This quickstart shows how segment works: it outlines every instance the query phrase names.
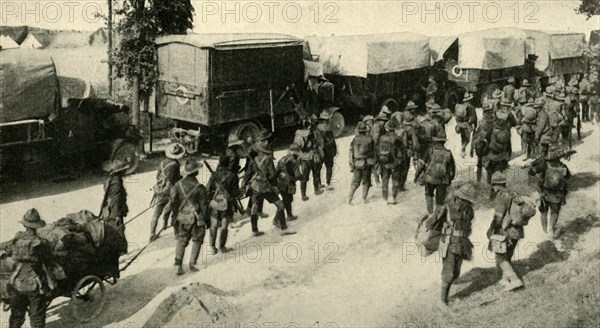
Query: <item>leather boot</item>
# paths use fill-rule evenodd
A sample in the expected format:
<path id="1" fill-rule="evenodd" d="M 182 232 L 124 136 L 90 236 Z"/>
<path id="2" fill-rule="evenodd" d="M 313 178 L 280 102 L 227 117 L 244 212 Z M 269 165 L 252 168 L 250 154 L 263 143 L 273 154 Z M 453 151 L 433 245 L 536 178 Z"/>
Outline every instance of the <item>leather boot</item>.
<path id="1" fill-rule="evenodd" d="M 191 255 L 190 259 L 189 266 L 190 271 L 195 272 L 199 271 L 199 270 L 196 266 L 199 255 L 201 250 L 202 242 L 203 241 L 198 241 L 200 242 L 193 242 L 192 247 Z"/>
<path id="2" fill-rule="evenodd" d="M 558 213 L 551 213 L 550 215 L 549 230 L 548 228 L 549 238 L 550 236 L 553 240 L 554 239 L 556 232 L 556 224 L 558 220 Z"/>
<path id="3" fill-rule="evenodd" d="M 367 203 L 367 198 L 369 190 L 369 187 L 363 186 L 362 194 L 363 202 L 363 203 Z"/>
<path id="4" fill-rule="evenodd" d="M 482 169 L 477 169 L 476 174 L 476 180 L 477 182 L 481 182 L 482 176 Z"/>
<path id="5" fill-rule="evenodd" d="M 358 186 L 356 185 L 351 185 L 350 191 L 348 197 L 348 203 L 351 204 L 352 204 L 352 200 L 355 192 L 358 188 Z"/>
<path id="6" fill-rule="evenodd" d="M 448 297 L 451 286 L 451 284 L 449 283 L 445 283 L 443 282 L 441 286 L 441 289 L 440 300 L 444 305 L 448 305 Z"/>
<path id="7" fill-rule="evenodd" d="M 524 286 L 523 282 L 522 281 L 518 276 L 514 270 L 511 263 L 507 261 L 502 261 L 499 265 L 503 272 L 509 282 L 504 288 L 503 291 L 512 291 L 520 288 Z"/>
<path id="8" fill-rule="evenodd" d="M 301 197 L 303 201 L 305 201 L 309 200 L 309 198 L 306 194 L 307 190 L 307 184 L 306 182 L 302 182 L 300 183 L 301 189 Z"/>
<path id="9" fill-rule="evenodd" d="M 184 272 L 182 267 L 182 263 L 185 251 L 185 246 L 183 242 L 179 241 L 176 242 L 175 259 L 174 267 L 175 269 L 175 273 L 178 275 L 182 275 Z"/>
<path id="10" fill-rule="evenodd" d="M 434 211 L 433 204 L 433 197 L 429 196 L 426 196 L 426 203 L 427 211 L 429 215 L 433 214 L 433 209 Z"/>
<path id="11" fill-rule="evenodd" d="M 258 215 L 256 214 L 252 214 L 250 218 L 251 224 L 251 228 L 253 233 L 259 232 L 258 231 Z"/>
<path id="12" fill-rule="evenodd" d="M 382 189 L 382 192 L 383 200 L 387 202 L 388 198 L 388 190 L 386 189 Z"/>
<path id="13" fill-rule="evenodd" d="M 226 249 L 226 245 L 228 233 L 228 229 L 221 229 L 221 233 L 219 237 L 219 249 L 222 251 Z"/>
<path id="14" fill-rule="evenodd" d="M 547 228 L 548 222 L 547 218 L 548 212 L 541 212 L 540 215 L 542 227 L 544 233 L 547 233 Z"/>

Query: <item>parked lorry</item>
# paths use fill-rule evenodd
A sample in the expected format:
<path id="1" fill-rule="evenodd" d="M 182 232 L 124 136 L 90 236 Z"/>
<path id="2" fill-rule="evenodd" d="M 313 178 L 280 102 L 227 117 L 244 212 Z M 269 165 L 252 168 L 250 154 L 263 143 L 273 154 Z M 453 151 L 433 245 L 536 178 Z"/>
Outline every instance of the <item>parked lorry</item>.
<path id="1" fill-rule="evenodd" d="M 256 136 L 261 128 L 272 130 L 298 125 L 303 118 L 305 71 L 303 59 L 303 40 L 288 35 L 247 33 L 243 34 L 196 34 L 163 36 L 157 39 L 159 77 L 155 92 L 154 108 L 149 109 L 158 116 L 173 119 L 177 125 L 170 133 L 171 139 L 185 145 L 189 153 L 196 153 L 205 141 L 213 141 L 221 145 L 232 134 L 243 140 Z"/>
<path id="2" fill-rule="evenodd" d="M 311 36 L 305 37 L 310 53 L 317 57 L 322 64 L 325 77 L 334 83 L 335 89 L 335 105 L 340 107 L 342 111 L 351 111 L 363 114 L 377 115 L 385 106 L 392 112 L 403 109 L 406 102 L 410 100 L 416 94 L 422 96 L 423 91 L 421 87 L 426 86 L 430 62 L 429 45 L 428 38 L 418 34 L 406 32 L 343 36 L 331 36 L 327 37 Z"/>
<path id="3" fill-rule="evenodd" d="M 446 36 L 434 37 L 430 38 L 432 60 L 447 78 L 441 82 L 439 99 L 451 110 L 462 97 L 465 91 L 475 93 L 476 98 L 481 103 L 490 98 L 495 89 L 502 89 L 510 77 L 520 80 L 525 79 L 536 82 L 535 62 L 537 57 L 533 54 L 527 54 L 526 47 L 527 38 L 522 30 L 515 28 L 496 28 L 465 33 L 455 36 Z"/>
<path id="4" fill-rule="evenodd" d="M 140 139 L 139 134 L 129 123 L 128 107 L 112 103 L 105 99 L 68 99 L 63 107 L 59 80 L 54 63 L 51 58 L 36 50 L 9 50 L 2 52 L 0 66 L 0 80 L 2 95 L 0 102 L 0 172 L 1 176 L 16 176 L 45 174 L 66 168 L 78 169 L 118 158 L 130 164 L 129 174 L 137 168 L 138 160 L 137 145 Z"/>

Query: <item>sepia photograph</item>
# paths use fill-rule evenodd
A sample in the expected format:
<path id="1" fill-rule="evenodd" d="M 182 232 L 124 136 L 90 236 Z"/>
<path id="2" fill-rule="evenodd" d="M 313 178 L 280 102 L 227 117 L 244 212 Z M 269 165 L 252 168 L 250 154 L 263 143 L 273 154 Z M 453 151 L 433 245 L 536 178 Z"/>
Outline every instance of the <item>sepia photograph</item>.
<path id="1" fill-rule="evenodd" d="M 2 0 L 0 10 L 0 328 L 14 328 L 590 328 L 600 328 L 600 0 L 259 0 Z"/>

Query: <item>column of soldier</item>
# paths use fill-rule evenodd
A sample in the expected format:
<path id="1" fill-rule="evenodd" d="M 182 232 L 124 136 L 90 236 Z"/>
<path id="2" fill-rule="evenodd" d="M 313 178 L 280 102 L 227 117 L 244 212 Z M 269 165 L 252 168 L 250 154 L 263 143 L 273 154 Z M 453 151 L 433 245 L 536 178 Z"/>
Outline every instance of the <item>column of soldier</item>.
<path id="1" fill-rule="evenodd" d="M 473 96 L 467 92 L 455 110 L 456 132 L 461 138 L 461 156 L 465 158 L 467 145 L 471 144 L 470 155 L 477 157 L 477 183 L 481 180 L 483 167 L 487 172 L 487 180 L 494 206 L 494 215 L 487 233 L 490 242 L 488 248 L 495 253 L 497 266 L 502 270 L 501 282 L 509 292 L 523 287 L 523 282 L 513 269 L 511 260 L 518 241 L 524 237 L 524 227 L 535 212 L 535 205 L 527 198 L 509 189 L 505 172 L 512 154 L 510 129 L 515 126 L 522 139 L 523 150 L 527 158 L 538 157 L 530 164 L 529 175 L 538 177 L 542 228 L 551 240 L 556 236 L 558 216 L 566 201 L 569 170 L 560 160 L 573 154 L 560 146 L 571 146 L 573 125 L 575 119 L 579 139 L 581 122 L 600 120 L 597 76 L 585 74 L 580 81 L 576 75 L 564 87 L 559 79 L 553 79 L 542 95 L 531 90 L 525 78 L 516 89 L 514 77 L 502 90 L 495 90 L 490 100 L 482 103 L 483 117 L 479 124 L 475 108 L 471 104 Z M 159 236 L 156 230 L 159 218 L 163 216 L 163 230 L 169 226 L 169 216 L 176 235 L 175 273 L 184 274 L 182 264 L 186 247 L 192 241 L 189 269 L 195 271 L 206 228 L 211 236 L 207 253 L 227 252 L 228 227 L 236 210 L 243 211 L 239 199 L 245 195 L 250 197 L 244 214 L 249 215 L 254 236 L 260 236 L 257 218 L 267 216 L 261 212 L 264 199 L 278 208 L 273 221 L 282 235 L 293 234 L 287 227 L 287 221 L 298 219 L 292 212 L 293 195 L 296 191 L 296 181 L 300 181 L 302 201 L 307 201 L 307 182 L 312 171 L 315 196 L 322 194 L 324 188 L 333 189 L 331 182 L 337 146 L 328 122 L 330 114 L 323 112 L 319 117 L 311 116 L 297 133 L 287 155 L 274 164 L 273 152 L 269 143 L 272 134 L 264 129 L 256 142 L 231 138 L 224 155 L 220 157 L 218 166 L 205 186 L 198 182 L 197 176 L 202 164 L 190 159 L 179 165 L 186 151 L 180 144 L 173 144 L 166 149 L 166 159 L 159 164 L 153 202 L 155 208 L 151 223 L 151 242 Z M 427 230 L 440 232 L 435 248 L 440 250 L 443 260 L 441 293 L 440 302 L 447 304 L 451 284 L 458 278 L 463 260 L 471 259 L 473 246 L 469 239 L 474 214 L 472 205 L 476 202 L 476 188 L 470 181 L 447 196 L 448 189 L 456 174 L 453 155 L 444 145 L 446 141 L 445 124 L 452 118 L 452 113 L 436 104 L 433 97 L 436 91 L 435 83 L 431 77 L 426 110 L 422 110 L 413 102 L 407 102 L 404 111 L 392 113 L 384 107 L 377 117 L 367 116 L 358 124 L 356 137 L 350 142 L 349 163 L 353 175 L 348 201 L 351 205 L 354 194 L 362 182 L 362 198 L 366 203 L 372 176 L 381 186 L 383 198 L 390 204 L 396 204 L 399 192 L 404 191 L 411 159 L 415 168 L 415 182 L 425 187 L 427 215 L 420 222 Z M 33 268 L 42 262 L 48 247 L 46 240 L 36 235 L 36 230 L 45 225 L 36 209 L 30 209 L 21 222 L 27 230 L 17 234 L 11 242 L 1 244 L 2 256 L 10 256 L 23 267 Z M 128 215 L 127 196 L 122 177 L 129 165 L 118 161 L 113 163 L 105 188 L 101 217 L 120 231 L 124 231 L 124 218 Z M 17 293 L 11 301 L 10 326 L 22 326 L 28 307 L 33 325 L 44 327 L 46 301 L 40 292 Z M 326 170 L 326 186 L 321 183 L 321 170 L 324 163 Z M 24 279 L 39 277 L 36 273 L 26 273 Z M 390 178 L 392 182 L 392 193 L 390 198 L 388 186 Z M 238 174 L 244 172 L 240 188 Z M 245 159 L 244 169 L 240 165 L 240 159 Z"/>

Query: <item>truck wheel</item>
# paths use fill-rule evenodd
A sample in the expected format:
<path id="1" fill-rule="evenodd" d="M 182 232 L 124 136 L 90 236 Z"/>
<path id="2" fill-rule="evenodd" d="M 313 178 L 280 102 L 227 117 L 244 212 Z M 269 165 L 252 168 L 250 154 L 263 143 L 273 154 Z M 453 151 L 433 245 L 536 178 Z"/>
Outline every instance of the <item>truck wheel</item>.
<path id="1" fill-rule="evenodd" d="M 379 107 L 379 112 L 375 113 L 372 114 L 377 115 L 385 108 L 383 107 L 387 107 L 390 112 L 393 113 L 397 111 L 398 111 L 399 107 L 397 102 L 395 99 L 391 98 L 388 98 L 384 100 Z"/>
<path id="2" fill-rule="evenodd" d="M 345 120 L 342 114 L 338 112 L 334 112 L 330 119 L 330 126 L 334 135 L 334 137 L 337 137 L 341 135 L 345 126 Z"/>
<path id="3" fill-rule="evenodd" d="M 254 122 L 248 121 L 239 124 L 232 128 L 230 132 L 230 136 L 233 135 L 237 136 L 241 140 L 246 141 L 250 136 L 254 141 L 258 137 L 260 130 L 260 126 Z"/>
<path id="4" fill-rule="evenodd" d="M 454 112 L 455 108 L 459 101 L 460 97 L 459 91 L 456 89 L 451 89 L 446 92 L 446 93 L 444 97 L 444 106 Z"/>
<path id="5" fill-rule="evenodd" d="M 485 102 L 485 100 L 491 100 L 494 90 L 499 89 L 501 90 L 499 86 L 496 84 L 490 84 L 488 85 L 487 85 L 482 88 L 482 92 L 480 94 L 480 103 L 482 106 Z"/>

